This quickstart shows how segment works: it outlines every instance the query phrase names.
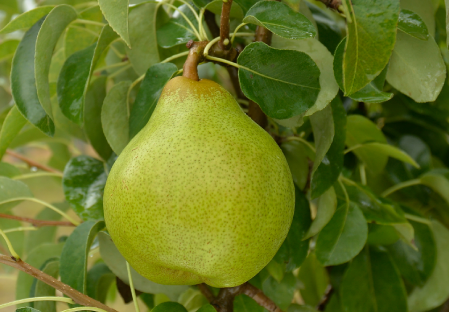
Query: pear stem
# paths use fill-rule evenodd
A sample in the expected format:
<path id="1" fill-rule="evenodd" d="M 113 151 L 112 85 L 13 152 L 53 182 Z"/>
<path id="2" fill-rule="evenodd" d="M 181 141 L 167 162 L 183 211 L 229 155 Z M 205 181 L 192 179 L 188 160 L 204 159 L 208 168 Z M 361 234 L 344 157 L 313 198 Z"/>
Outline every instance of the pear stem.
<path id="1" fill-rule="evenodd" d="M 183 77 L 185 77 L 199 82 L 198 70 L 197 68 L 199 63 L 201 63 L 204 59 L 204 50 L 208 42 L 209 41 L 201 41 L 197 42 L 189 41 L 186 46 L 189 48 L 189 53 L 183 67 Z"/>

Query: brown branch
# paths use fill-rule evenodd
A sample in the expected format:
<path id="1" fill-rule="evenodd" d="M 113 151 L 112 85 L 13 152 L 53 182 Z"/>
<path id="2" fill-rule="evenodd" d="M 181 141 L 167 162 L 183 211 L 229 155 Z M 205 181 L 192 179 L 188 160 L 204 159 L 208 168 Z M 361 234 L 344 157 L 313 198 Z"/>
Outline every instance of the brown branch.
<path id="1" fill-rule="evenodd" d="M 45 171 L 55 173 L 62 174 L 62 172 L 58 170 L 47 166 L 36 162 L 24 156 L 13 151 L 8 149 L 6 152 L 9 155 L 21 160 L 26 163 L 31 167 L 35 167 Z"/>
<path id="2" fill-rule="evenodd" d="M 231 46 L 229 38 L 230 28 L 230 13 L 232 5 L 233 0 L 223 0 L 223 1 L 220 24 L 220 38 L 219 45 L 220 49 L 225 50 L 229 50 Z"/>
<path id="3" fill-rule="evenodd" d="M 340 0 L 315 0 L 324 3 L 327 7 L 335 10 L 339 11 L 339 7 L 342 5 L 342 1 Z"/>
<path id="4" fill-rule="evenodd" d="M 210 289 L 206 284 L 202 283 L 203 284 L 198 284 L 197 286 L 201 292 L 206 298 L 209 302 L 213 302 L 216 299 L 214 295 Z"/>
<path id="5" fill-rule="evenodd" d="M 20 221 L 30 223 L 34 226 L 38 227 L 49 226 L 76 226 L 70 222 L 64 221 L 57 221 L 41 220 L 29 218 L 22 217 L 0 213 L 0 218 L 7 219 L 17 220 Z"/>
<path id="6" fill-rule="evenodd" d="M 248 296 L 258 303 L 258 304 L 266 309 L 270 312 L 282 312 L 280 308 L 276 306 L 277 305 L 260 290 L 252 285 L 248 283 L 245 283 L 243 288 L 242 293 Z"/>
<path id="7" fill-rule="evenodd" d="M 104 310 L 110 312 L 117 312 L 117 311 L 96 300 L 85 295 L 47 274 L 30 265 L 22 260 L 13 258 L 5 255 L 0 255 L 0 263 L 7 265 L 20 270 L 32 276 L 56 289 L 60 291 L 64 294 L 72 299 L 76 303 L 85 306 L 92 307 L 96 307 Z"/>
<path id="8" fill-rule="evenodd" d="M 197 71 L 198 64 L 204 60 L 203 52 L 208 42 L 206 41 L 195 42 L 191 40 L 186 45 L 189 50 L 189 53 L 183 67 L 183 77 L 185 77 L 199 82 L 198 69 Z"/>

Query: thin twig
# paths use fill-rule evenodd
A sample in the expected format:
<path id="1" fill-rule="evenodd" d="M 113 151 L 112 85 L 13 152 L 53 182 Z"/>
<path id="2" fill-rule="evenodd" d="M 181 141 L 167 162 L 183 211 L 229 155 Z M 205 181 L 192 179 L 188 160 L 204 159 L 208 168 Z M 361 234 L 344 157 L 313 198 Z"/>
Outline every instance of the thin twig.
<path id="1" fill-rule="evenodd" d="M 261 306 L 268 310 L 270 312 L 282 312 L 280 308 L 276 306 L 277 305 L 260 290 L 252 285 L 248 283 L 244 283 L 242 293 L 250 297 L 254 300 Z"/>
<path id="2" fill-rule="evenodd" d="M 53 226 L 76 226 L 70 222 L 66 221 L 59 221 L 41 220 L 29 218 L 22 217 L 11 215 L 0 213 L 0 218 L 16 220 L 29 223 L 36 227 Z"/>
<path id="3" fill-rule="evenodd" d="M 327 7 L 335 10 L 339 11 L 339 7 L 342 5 L 342 1 L 340 0 L 315 0 L 324 3 Z"/>
<path id="4" fill-rule="evenodd" d="M 231 46 L 229 37 L 230 29 L 230 13 L 232 5 L 233 0 L 223 0 L 223 1 L 220 24 L 220 36 L 219 47 L 223 50 L 228 50 Z"/>
<path id="5" fill-rule="evenodd" d="M 117 312 L 117 311 L 96 300 L 85 295 L 47 274 L 43 272 L 23 261 L 4 255 L 0 255 L 0 263 L 7 265 L 20 270 L 32 276 L 56 289 L 60 291 L 64 294 L 73 299 L 75 303 L 85 306 L 96 307 L 104 310 L 110 312 Z"/>
<path id="6" fill-rule="evenodd" d="M 47 166 L 36 162 L 24 156 L 13 151 L 8 149 L 6 152 L 9 155 L 21 160 L 26 163 L 31 167 L 39 168 L 40 169 L 49 172 L 57 173 L 62 175 L 62 172 L 58 170 Z"/>
<path id="7" fill-rule="evenodd" d="M 202 283 L 203 284 L 198 284 L 197 286 L 201 292 L 206 298 L 209 302 L 213 302 L 215 299 L 215 297 L 211 290 L 206 284 Z"/>

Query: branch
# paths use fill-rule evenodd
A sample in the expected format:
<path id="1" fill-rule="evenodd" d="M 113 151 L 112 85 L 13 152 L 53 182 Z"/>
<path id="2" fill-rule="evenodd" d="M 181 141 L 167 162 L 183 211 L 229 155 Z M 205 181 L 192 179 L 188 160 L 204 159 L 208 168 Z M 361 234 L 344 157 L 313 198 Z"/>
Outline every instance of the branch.
<path id="1" fill-rule="evenodd" d="M 340 11 L 339 8 L 342 5 L 342 1 L 340 0 L 315 0 L 324 3 L 327 7 L 335 10 Z"/>
<path id="2" fill-rule="evenodd" d="M 243 284 L 243 288 L 242 293 L 248 296 L 258 303 L 258 304 L 266 309 L 270 312 L 282 312 L 280 308 L 276 306 L 277 305 L 260 290 L 252 285 L 248 283 L 244 283 L 246 284 Z"/>
<path id="3" fill-rule="evenodd" d="M 16 220 L 24 222 L 30 223 L 34 226 L 38 227 L 49 226 L 76 226 L 72 223 L 67 221 L 51 221 L 34 219 L 5 214 L 0 213 L 0 218 Z"/>
<path id="4" fill-rule="evenodd" d="M 223 0 L 223 1 L 220 24 L 220 38 L 219 45 L 220 49 L 225 50 L 229 50 L 231 46 L 229 38 L 230 28 L 230 13 L 233 0 Z"/>
<path id="5" fill-rule="evenodd" d="M 203 41 L 195 42 L 191 39 L 186 45 L 189 50 L 189 53 L 183 67 L 183 77 L 185 77 L 199 82 L 198 69 L 197 71 L 198 64 L 202 62 L 204 59 L 203 51 L 207 44 L 207 41 Z"/>
<path id="6" fill-rule="evenodd" d="M 213 302 L 215 300 L 215 296 L 214 295 L 210 289 L 206 284 L 202 283 L 203 284 L 198 284 L 197 286 L 201 292 L 206 298 L 209 302 Z"/>
<path id="7" fill-rule="evenodd" d="M 26 163 L 31 167 L 35 167 L 48 172 L 56 173 L 62 175 L 62 172 L 58 170 L 44 165 L 36 162 L 24 156 L 13 151 L 8 149 L 6 152 L 6 154 L 7 154 L 21 160 Z"/>
<path id="8" fill-rule="evenodd" d="M 0 263 L 7 265 L 20 270 L 40 280 L 54 288 L 60 291 L 64 294 L 73 299 L 75 303 L 85 306 L 96 307 L 104 310 L 110 312 L 117 312 L 117 311 L 96 300 L 85 295 L 49 275 L 48 275 L 34 267 L 23 261 L 19 259 L 18 260 L 14 258 L 4 255 L 0 255 Z"/>

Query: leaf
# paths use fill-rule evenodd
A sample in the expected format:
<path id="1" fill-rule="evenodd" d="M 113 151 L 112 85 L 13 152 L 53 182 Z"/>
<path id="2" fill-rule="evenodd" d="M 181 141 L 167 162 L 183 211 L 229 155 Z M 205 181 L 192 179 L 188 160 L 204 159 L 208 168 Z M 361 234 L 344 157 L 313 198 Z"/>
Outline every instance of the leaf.
<path id="1" fill-rule="evenodd" d="M 312 175 L 321 163 L 329 149 L 333 141 L 334 135 L 334 126 L 332 110 L 331 106 L 326 106 L 323 110 L 319 111 L 314 114 L 310 116 L 310 121 L 312 126 L 316 150 L 315 157 L 312 170 Z"/>
<path id="2" fill-rule="evenodd" d="M 116 277 L 107 266 L 105 263 L 97 263 L 87 272 L 86 282 L 87 287 L 86 290 L 86 294 L 90 297 L 95 299 L 105 304 L 107 294 L 110 286 L 116 279 Z"/>
<path id="3" fill-rule="evenodd" d="M 234 311 L 237 312 L 264 312 L 265 310 L 264 308 L 259 305 L 251 298 L 246 295 L 242 294 L 237 296 L 236 296 L 234 300 Z M 214 311 L 209 311 L 212 312 L 216 312 Z"/>
<path id="4" fill-rule="evenodd" d="M 207 304 L 203 306 L 198 310 L 196 311 L 198 312 L 216 312 L 215 308 L 210 304 Z M 237 309 L 236 312 L 238 312 Z"/>
<path id="5" fill-rule="evenodd" d="M 367 142 L 372 142 L 387 143 L 387 142 L 382 132 L 378 129 L 376 125 L 368 119 L 359 115 L 352 115 L 347 117 L 346 140 L 346 144 L 349 148 Z M 385 166 L 389 158 L 372 147 L 367 146 L 365 147 L 354 150 L 354 154 L 362 161 L 366 164 L 366 167 L 375 173 L 380 173 Z"/>
<path id="6" fill-rule="evenodd" d="M 64 171 L 62 183 L 66 200 L 72 204 L 74 210 L 83 221 L 103 219 L 103 194 L 107 176 L 105 169 L 104 163 L 89 156 L 83 155 L 71 159 L 66 166 Z"/>
<path id="7" fill-rule="evenodd" d="M 104 100 L 106 96 L 106 88 L 107 76 L 101 76 L 91 83 L 85 95 L 84 116 L 84 126 L 85 132 L 92 146 L 95 150 L 106 162 L 112 154 L 112 150 L 107 141 L 103 131 L 101 120 L 101 112 Z"/>
<path id="8" fill-rule="evenodd" d="M 357 205 L 353 203 L 347 204 L 345 203 L 339 207 L 332 218 L 326 226 L 322 229 L 317 238 L 316 247 L 316 252 L 317 258 L 324 266 L 337 265 L 347 262 L 357 255 L 362 249 L 367 239 L 368 229 L 365 218 Z"/>
<path id="9" fill-rule="evenodd" d="M 130 9 L 129 18 L 129 32 L 130 42 L 132 49 L 127 48 L 126 51 L 132 65 L 138 75 L 143 75 L 151 65 L 158 63 L 160 61 L 160 57 L 158 49 L 156 33 L 156 24 L 158 12 L 156 9 L 160 6 L 156 3 L 143 3 L 145 4 L 138 5 Z"/>
<path id="10" fill-rule="evenodd" d="M 128 14 L 129 0 L 99 0 L 98 2 L 101 10 L 105 18 L 109 23 L 110 27 L 125 41 L 127 45 L 131 48 L 130 37 L 129 39 Z"/>
<path id="11" fill-rule="evenodd" d="M 312 176 L 311 187 L 312 190 L 311 195 L 312 198 L 316 198 L 322 194 L 336 182 L 343 168 L 344 152 L 346 133 L 346 112 L 339 97 L 337 97 L 331 102 L 330 106 L 332 110 L 332 115 L 334 127 L 334 137 L 331 145 L 325 156 Z"/>
<path id="12" fill-rule="evenodd" d="M 425 23 L 419 15 L 409 10 L 402 9 L 400 13 L 399 18 L 398 29 L 418 39 L 423 40 L 428 40 L 429 36 L 429 32 Z"/>
<path id="13" fill-rule="evenodd" d="M 151 312 L 187 312 L 187 310 L 180 304 L 176 302 L 165 302 L 158 305 L 153 309 L 152 308 Z"/>
<path id="14" fill-rule="evenodd" d="M 90 77 L 95 66 L 103 53 L 118 36 L 114 32 L 111 27 L 107 25 L 103 27 L 97 43 L 75 53 L 68 58 L 62 67 L 59 78 L 57 88 L 58 99 L 61 110 L 66 117 L 81 126 L 83 120 L 84 101 L 89 84 Z"/>
<path id="15" fill-rule="evenodd" d="M 46 18 L 42 18 L 28 30 L 19 45 L 17 49 L 12 62 L 11 77 L 11 88 L 13 97 L 17 107 L 24 117 L 48 136 L 53 136 L 55 130 L 54 123 L 42 107 L 39 101 L 37 94 L 35 75 L 35 46 L 39 31 Z"/>
<path id="16" fill-rule="evenodd" d="M 266 295 L 275 302 L 276 305 L 282 310 L 286 310 L 290 304 L 293 298 L 294 290 L 295 292 L 296 281 L 294 275 L 291 273 L 286 273 L 282 281 L 280 282 L 276 281 L 273 277 L 270 276 L 263 282 L 262 289 L 265 295 Z"/>
<path id="17" fill-rule="evenodd" d="M 0 135 L 0 160 L 1 160 L 7 149 L 13 140 L 27 122 L 27 121 L 22 115 L 19 111 L 16 105 L 14 105 L 7 115 L 5 119 L 1 128 Z"/>
<path id="18" fill-rule="evenodd" d="M 437 253 L 435 240 L 430 226 L 421 223 L 410 221 L 414 228 L 414 243 L 418 249 L 413 248 L 404 242 L 399 240 L 392 245 L 386 247 L 396 264 L 402 276 L 414 285 L 422 287 L 433 271 L 436 263 Z"/>
<path id="19" fill-rule="evenodd" d="M 16 309 L 16 312 L 41 312 L 41 311 L 30 307 L 26 307 L 24 308 L 20 308 Z"/>
<path id="20" fill-rule="evenodd" d="M 34 297 L 42 297 L 55 296 L 56 291 L 53 287 L 39 280 L 34 280 L 36 281 L 35 290 L 30 294 Z M 59 259 L 55 258 L 46 262 L 43 268 L 41 268 L 41 271 L 53 277 L 54 278 L 58 278 L 59 272 Z M 34 302 L 33 307 L 41 311 L 50 312 L 56 312 L 56 302 L 52 301 L 40 301 Z"/>
<path id="21" fill-rule="evenodd" d="M 205 7 L 205 9 L 217 15 L 221 15 L 222 5 L 223 4 L 222 0 L 216 0 L 209 2 Z M 244 18 L 244 15 L 243 10 L 237 2 L 233 2 L 231 6 L 230 13 L 230 17 L 240 19 L 240 20 Z M 197 0 L 197 2 L 200 1 L 208 1 L 206 0 Z"/>
<path id="22" fill-rule="evenodd" d="M 199 308 L 208 303 L 207 299 L 206 299 L 200 291 L 192 288 L 188 288 L 187 290 L 180 295 L 177 301 L 181 304 L 189 311 L 197 311 Z"/>
<path id="23" fill-rule="evenodd" d="M 320 91 L 320 86 L 319 79 L 320 71 L 313 60 L 306 53 L 289 50 L 280 50 L 274 49 L 261 42 L 256 42 L 248 45 L 239 56 L 237 61 L 239 65 L 239 80 L 243 93 L 250 99 L 259 104 L 264 112 L 271 117 L 279 119 L 286 119 L 303 113 L 313 106 Z M 277 92 L 272 92 L 272 90 L 277 90 Z"/>
<path id="24" fill-rule="evenodd" d="M 109 235 L 104 232 L 99 232 L 98 237 L 100 248 L 100 253 L 106 264 L 117 277 L 127 284 L 129 284 L 126 264 L 126 260 L 120 253 L 115 245 Z M 161 293 L 169 296 L 170 300 L 177 300 L 180 294 L 186 290 L 189 286 L 162 285 L 151 281 L 138 274 L 131 266 L 131 273 L 135 289 L 143 292 L 156 294 Z"/>
<path id="25" fill-rule="evenodd" d="M 334 214 L 337 207 L 337 197 L 333 187 L 331 187 L 318 198 L 317 203 L 317 212 L 316 216 L 306 234 L 304 238 L 309 238 L 319 233 L 328 223 L 332 218 Z"/>
<path id="26" fill-rule="evenodd" d="M 128 90 L 131 85 L 131 81 L 122 81 L 113 86 L 105 97 L 101 112 L 101 121 L 104 134 L 109 144 L 114 152 L 115 152 L 118 156 L 128 143 L 129 139 L 129 123 Z"/>
<path id="27" fill-rule="evenodd" d="M 433 190 L 437 193 L 449 204 L 449 192 L 448 194 L 449 186 L 449 170 L 445 169 L 434 169 L 422 175 L 420 178 L 421 183 L 427 186 Z"/>
<path id="28" fill-rule="evenodd" d="M 157 30 L 157 41 L 160 47 L 165 48 L 169 48 L 177 45 L 184 44 L 191 40 L 198 40 L 193 30 L 189 24 L 180 13 L 176 15 L 169 19 L 169 21 L 158 29 Z M 195 28 L 198 29 L 198 22 L 190 9 L 185 5 L 181 5 L 178 9 L 187 17 Z"/>
<path id="29" fill-rule="evenodd" d="M 329 283 L 329 277 L 326 270 L 317 259 L 315 253 L 311 252 L 301 267 L 298 274 L 298 279 L 301 283 L 300 292 L 301 296 L 304 300 L 305 303 L 312 306 L 316 306 L 320 303 L 323 296 L 324 295 Z"/>
<path id="30" fill-rule="evenodd" d="M 388 66 L 386 66 L 380 74 L 372 81 L 360 90 L 354 93 L 349 95 L 349 97 L 357 101 L 368 103 L 379 103 L 384 102 L 389 100 L 393 97 L 393 93 L 383 92 L 387 70 Z M 345 49 L 346 41 L 345 37 L 339 44 L 336 49 L 334 56 L 334 62 L 333 67 L 336 81 L 341 89 L 344 90 L 343 83 L 343 61 Z"/>
<path id="31" fill-rule="evenodd" d="M 20 42 L 19 40 L 6 40 L 1 43 L 0 44 L 0 62 L 4 61 L 12 57 L 13 57 L 14 54 Z"/>
<path id="32" fill-rule="evenodd" d="M 367 148 L 375 150 L 381 154 L 397 159 L 401 161 L 412 165 L 417 168 L 419 168 L 419 166 L 414 159 L 407 154 L 403 151 L 398 148 L 388 144 L 382 143 L 372 142 L 370 143 L 365 143 L 358 145 L 355 146 L 351 148 L 351 151 L 355 151 L 359 148 Z"/>
<path id="33" fill-rule="evenodd" d="M 399 4 L 399 0 L 383 0 L 373 3 L 368 0 L 353 0 L 355 1 L 344 0 L 344 4 L 348 8 L 347 36 L 345 52 L 343 62 L 343 83 L 345 96 L 358 91 L 364 87 L 377 76 L 378 76 L 388 63 L 396 40 L 396 30 L 400 9 Z"/>
<path id="34" fill-rule="evenodd" d="M 65 30 L 69 24 L 77 18 L 77 12 L 71 6 L 65 5 L 61 5 L 56 7 L 48 14 L 39 31 L 36 41 L 34 60 L 34 69 L 37 94 L 40 104 L 48 115 L 53 119 L 49 80 L 49 74 L 53 51 L 61 35 Z"/>
<path id="35" fill-rule="evenodd" d="M 68 238 L 63 247 L 60 259 L 60 270 L 61 282 L 66 284 L 84 294 L 87 292 L 86 286 L 87 274 L 87 262 L 91 245 L 97 233 L 105 227 L 104 221 L 91 221 L 93 220 L 84 222 L 76 228 Z"/>
<path id="36" fill-rule="evenodd" d="M 5 162 L 0 162 L 0 176 L 4 176 L 10 178 L 21 174 L 21 171 L 16 167 L 15 166 Z"/>
<path id="37" fill-rule="evenodd" d="M 275 34 L 284 38 L 291 39 L 304 39 L 314 37 L 316 36 L 316 31 L 312 23 L 302 14 L 294 11 L 289 7 L 283 3 L 270 1 L 259 1 L 249 9 L 244 18 L 242 23 L 251 23 L 260 26 L 265 27 Z"/>
<path id="38" fill-rule="evenodd" d="M 163 88 L 168 81 L 177 73 L 178 69 L 173 63 L 160 63 L 152 66 L 148 69 L 142 82 L 136 97 L 136 99 L 131 110 L 129 121 L 129 135 L 130 139 L 134 137 L 148 122 L 156 106 Z"/>
<path id="39" fill-rule="evenodd" d="M 22 197 L 34 197 L 31 191 L 28 186 L 24 183 L 20 181 L 10 179 L 6 177 L 0 176 L 0 203 L 12 199 Z M 0 211 L 7 211 L 8 209 L 17 205 L 20 201 L 0 205 Z"/>
<path id="40" fill-rule="evenodd" d="M 432 1 L 410 0 L 401 0 L 401 9 L 409 10 L 418 14 L 422 19 L 425 23 L 428 29 L 431 36 L 435 36 L 435 9 L 434 5 Z"/>
<path id="41" fill-rule="evenodd" d="M 307 147 L 305 147 L 304 143 L 296 141 L 288 141 L 281 144 L 281 148 L 289 166 L 295 185 L 300 189 L 304 189 L 308 178 L 308 173 L 309 169 L 308 158 L 313 157 Z"/>
<path id="42" fill-rule="evenodd" d="M 306 258 L 309 247 L 309 239 L 306 239 L 305 235 L 311 224 L 311 219 L 309 203 L 304 194 L 295 186 L 295 210 L 291 227 L 285 240 L 273 259 L 274 260 L 279 263 L 285 264 L 285 271 L 290 272 L 298 268 Z"/>
<path id="43" fill-rule="evenodd" d="M 75 53 L 86 48 L 96 42 L 98 38 L 98 35 L 95 35 L 97 31 L 86 28 L 79 26 L 72 26 L 67 29 L 64 38 L 64 54 L 66 57 L 70 56 Z"/>
<path id="44" fill-rule="evenodd" d="M 26 29 L 32 27 L 36 23 L 43 17 L 49 13 L 55 6 L 41 6 L 31 10 L 23 13 L 10 22 L 4 27 L 0 31 L 0 35 L 10 33 L 19 30 Z"/>
<path id="45" fill-rule="evenodd" d="M 402 32 L 398 32 L 396 44 L 390 61 L 386 79 L 395 88 L 402 93 L 410 97 L 418 103 L 431 102 L 435 101 L 443 86 L 446 76 L 446 68 L 439 47 L 433 38 L 429 38 L 426 42 L 412 37 Z"/>
<path id="46" fill-rule="evenodd" d="M 409 294 L 408 302 L 411 312 L 426 311 L 437 307 L 444 303 L 449 295 L 449 290 L 446 286 L 449 280 L 449 263 L 447 260 L 449 257 L 449 250 L 447 247 L 449 240 L 449 231 L 440 223 L 436 221 L 432 221 L 431 227 L 435 240 L 437 252 L 437 256 L 434 270 L 423 287 L 417 287 Z"/>
<path id="47" fill-rule="evenodd" d="M 235 2 L 241 7 L 244 13 L 245 13 L 254 5 L 261 0 L 236 0 Z"/>
<path id="48" fill-rule="evenodd" d="M 344 311 L 351 312 L 358 312 L 362 311 L 371 312 L 407 312 L 406 291 L 398 272 L 396 268 L 386 252 L 380 251 L 373 248 L 365 248 L 352 262 L 349 266 L 345 274 L 340 288 L 341 302 Z"/>

